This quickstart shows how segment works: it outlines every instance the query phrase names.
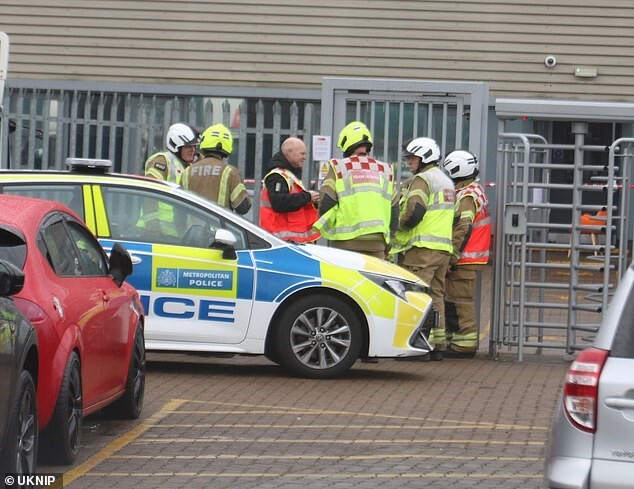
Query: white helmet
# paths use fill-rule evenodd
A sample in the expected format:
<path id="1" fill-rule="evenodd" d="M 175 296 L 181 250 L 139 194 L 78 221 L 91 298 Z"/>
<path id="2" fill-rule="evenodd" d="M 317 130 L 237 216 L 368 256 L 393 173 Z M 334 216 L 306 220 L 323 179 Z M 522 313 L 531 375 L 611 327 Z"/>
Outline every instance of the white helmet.
<path id="1" fill-rule="evenodd" d="M 425 137 L 421 137 L 417 138 L 414 138 L 404 145 L 403 154 L 406 158 L 412 155 L 419 156 L 423 165 L 440 161 L 441 157 L 440 149 L 435 140 Z"/>
<path id="2" fill-rule="evenodd" d="M 166 146 L 168 150 L 176 154 L 179 152 L 180 148 L 186 145 L 196 145 L 198 141 L 198 136 L 195 130 L 187 124 L 181 123 L 175 123 L 169 127 L 166 136 Z"/>
<path id="3" fill-rule="evenodd" d="M 447 155 L 442 165 L 443 170 L 453 179 L 455 179 L 474 177 L 479 173 L 479 166 L 477 157 L 468 151 L 460 150 L 456 150 Z"/>

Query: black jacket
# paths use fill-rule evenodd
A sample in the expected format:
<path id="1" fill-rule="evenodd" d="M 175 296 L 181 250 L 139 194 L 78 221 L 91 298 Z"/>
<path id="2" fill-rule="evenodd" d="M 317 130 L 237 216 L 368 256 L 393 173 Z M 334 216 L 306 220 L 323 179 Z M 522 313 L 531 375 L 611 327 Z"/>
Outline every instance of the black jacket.
<path id="1" fill-rule="evenodd" d="M 268 191 L 271 204 L 273 211 L 283 213 L 298 210 L 311 201 L 311 196 L 309 192 L 305 191 L 295 194 L 291 194 L 286 180 L 280 174 L 274 173 L 265 177 L 264 183 Z M 291 171 L 297 178 L 301 180 L 302 169 L 293 167 L 286 159 L 282 152 L 280 151 L 273 155 L 267 171 L 267 173 L 276 168 L 283 168 Z"/>

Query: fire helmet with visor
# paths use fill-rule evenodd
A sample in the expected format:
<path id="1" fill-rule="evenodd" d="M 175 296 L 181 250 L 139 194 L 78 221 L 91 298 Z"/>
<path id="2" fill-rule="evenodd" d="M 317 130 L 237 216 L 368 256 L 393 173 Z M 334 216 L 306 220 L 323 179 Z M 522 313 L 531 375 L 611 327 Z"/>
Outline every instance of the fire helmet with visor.
<path id="1" fill-rule="evenodd" d="M 455 150 L 446 156 L 442 164 L 442 168 L 450 178 L 454 180 L 459 179 L 473 178 L 479 174 L 479 164 L 476 156 L 469 152 L 464 150 Z"/>
<path id="2" fill-rule="evenodd" d="M 226 157 L 232 153 L 233 145 L 233 137 L 230 130 L 225 125 L 218 123 L 220 124 L 214 124 L 203 131 L 199 147 L 201 151 L 205 153 L 212 152 L 218 153 Z"/>
<path id="3" fill-rule="evenodd" d="M 344 127 L 339 134 L 338 142 L 338 146 L 343 152 L 346 157 L 350 155 L 358 146 L 365 145 L 367 148 L 367 153 L 372 149 L 372 137 L 370 132 L 365 124 L 359 121 L 353 121 Z"/>
<path id="4" fill-rule="evenodd" d="M 198 142 L 198 133 L 195 129 L 188 125 L 183 123 L 175 123 L 170 126 L 166 134 L 166 146 L 168 150 L 175 154 L 179 154 L 180 150 L 183 146 L 196 145 Z"/>
<path id="5" fill-rule="evenodd" d="M 441 158 L 440 148 L 434 139 L 426 137 L 418 137 L 406 142 L 403 148 L 403 156 L 406 158 L 410 156 L 417 156 L 421 158 L 421 165 L 423 165 L 440 162 Z"/>

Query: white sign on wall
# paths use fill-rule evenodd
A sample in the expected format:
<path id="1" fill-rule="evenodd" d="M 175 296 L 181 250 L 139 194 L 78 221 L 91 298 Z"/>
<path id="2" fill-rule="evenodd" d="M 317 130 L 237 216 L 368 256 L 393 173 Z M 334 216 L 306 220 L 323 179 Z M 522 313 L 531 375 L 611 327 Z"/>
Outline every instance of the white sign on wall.
<path id="1" fill-rule="evenodd" d="M 318 161 L 330 160 L 331 156 L 331 136 L 313 135 L 312 150 L 313 160 Z"/>

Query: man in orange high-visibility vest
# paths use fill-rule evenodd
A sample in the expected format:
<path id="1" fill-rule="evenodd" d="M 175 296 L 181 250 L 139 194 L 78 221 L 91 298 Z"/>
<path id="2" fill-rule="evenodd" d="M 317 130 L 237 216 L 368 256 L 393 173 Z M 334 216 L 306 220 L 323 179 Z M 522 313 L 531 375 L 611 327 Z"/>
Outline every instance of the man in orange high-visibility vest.
<path id="1" fill-rule="evenodd" d="M 265 175 L 263 188 L 260 194 L 260 226 L 284 240 L 298 243 L 313 242 L 320 238 L 319 232 L 313 229 L 313 225 L 318 218 L 317 207 L 319 200 L 319 192 L 312 190 L 306 190 L 301 179 L 302 170 L 306 157 L 306 145 L 300 138 L 290 137 L 283 141 L 279 151 L 273 155 L 269 168 L 269 172 Z"/>

